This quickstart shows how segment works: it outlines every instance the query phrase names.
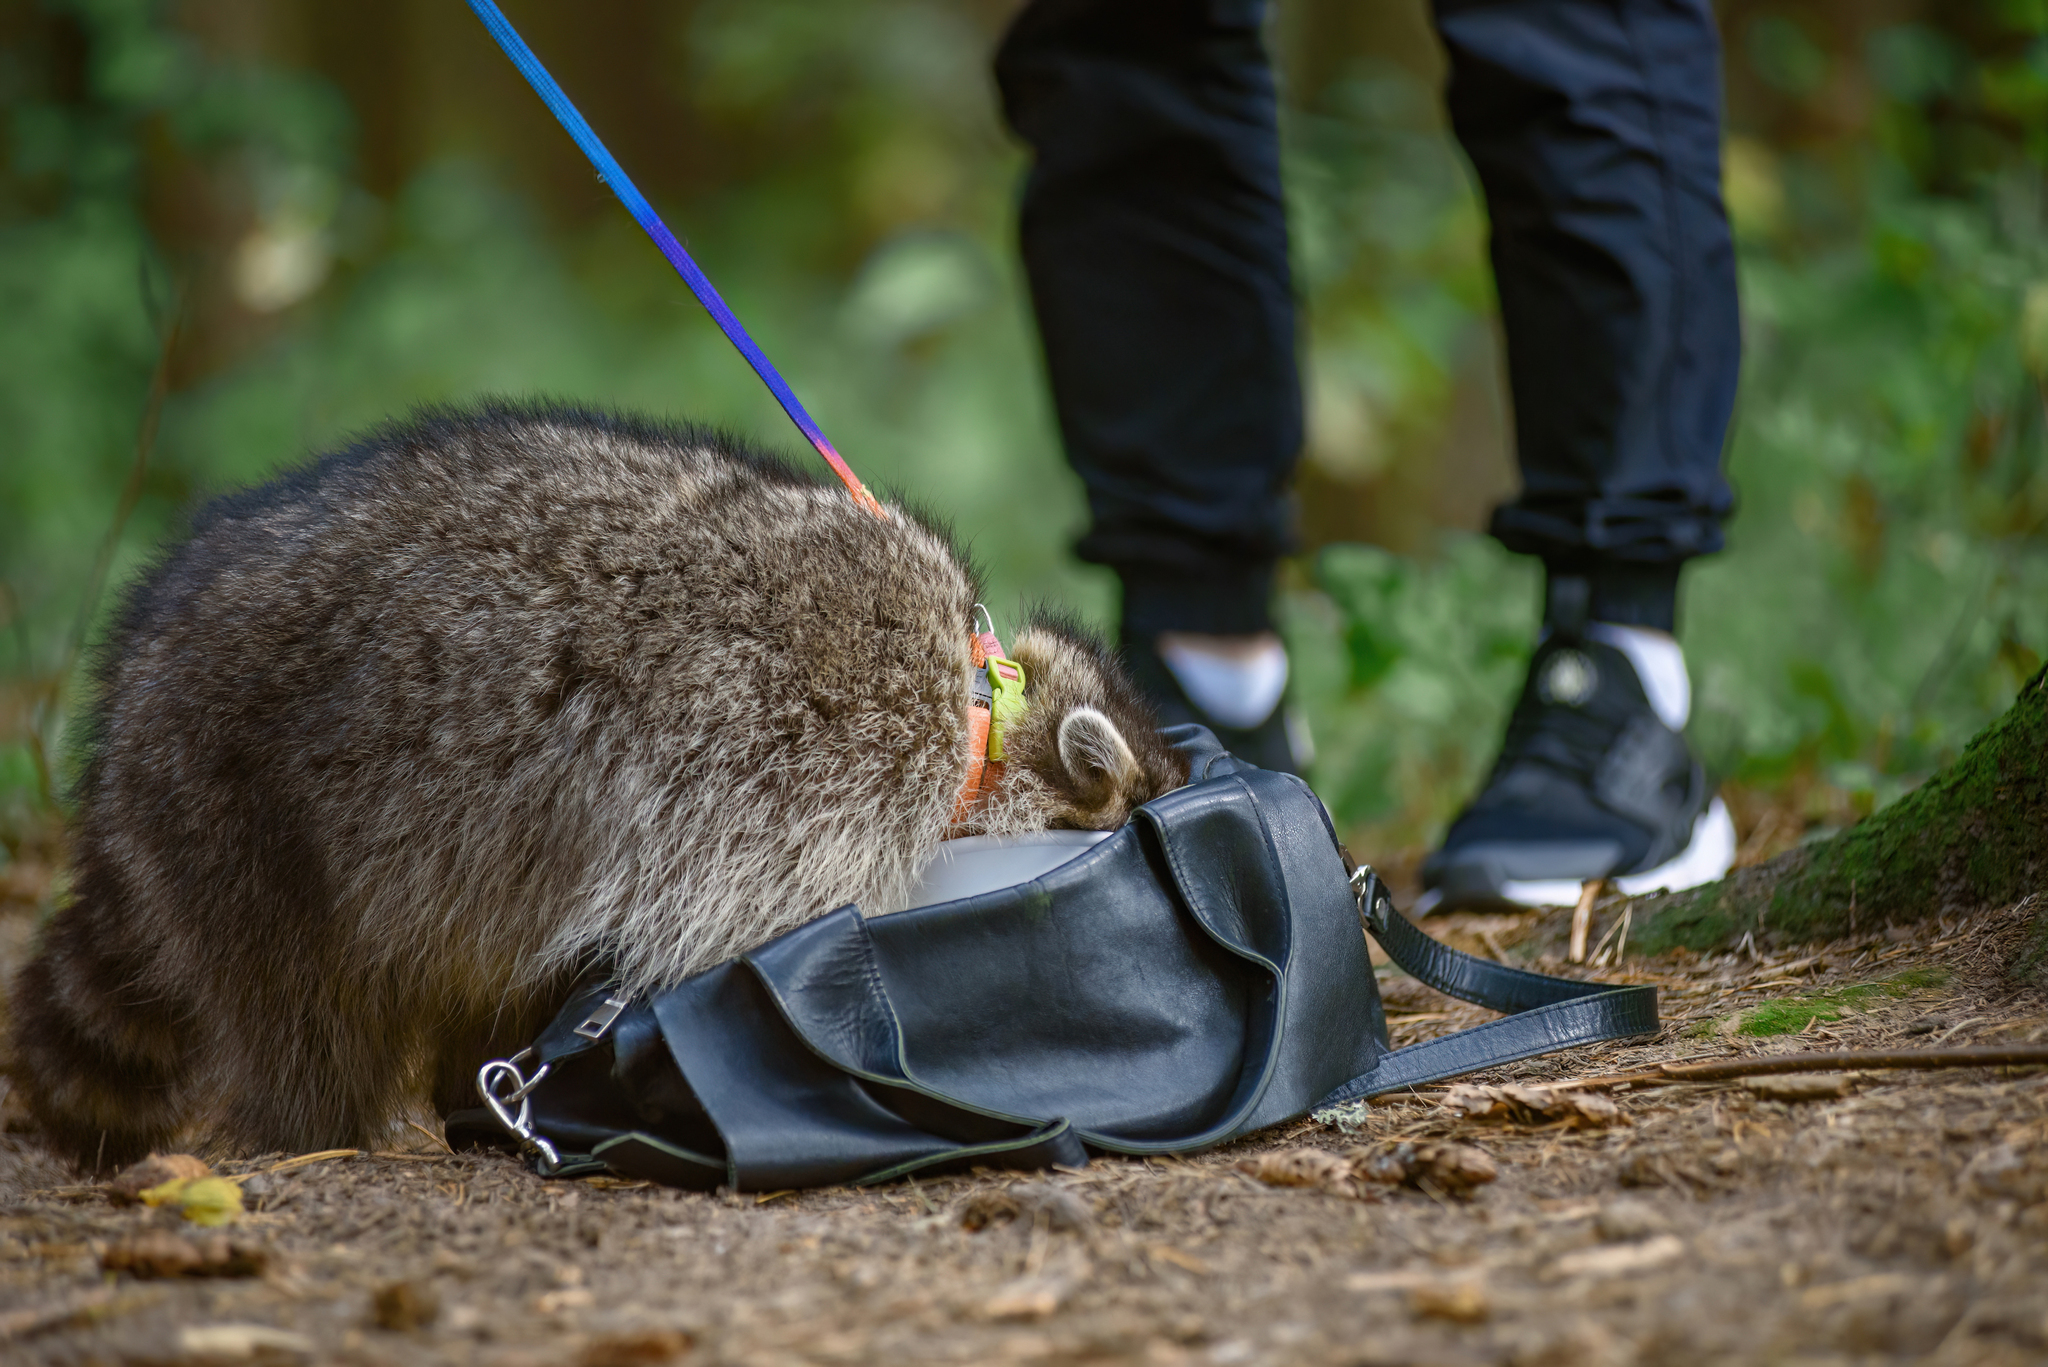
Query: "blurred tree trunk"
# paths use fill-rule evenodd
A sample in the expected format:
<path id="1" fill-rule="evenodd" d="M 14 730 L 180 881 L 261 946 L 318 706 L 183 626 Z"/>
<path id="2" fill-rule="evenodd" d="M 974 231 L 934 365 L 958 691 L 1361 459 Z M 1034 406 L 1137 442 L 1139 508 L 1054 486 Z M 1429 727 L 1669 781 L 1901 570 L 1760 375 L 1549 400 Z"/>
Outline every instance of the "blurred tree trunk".
<path id="1" fill-rule="evenodd" d="M 1701 949 L 1729 947 L 1751 933 L 1759 943 L 1815 941 L 1954 911 L 1974 911 L 2016 901 L 2048 883 L 2048 668 L 2025 684 L 2008 712 L 1973 739 L 1953 764 L 1891 806 L 1833 837 L 1701 888 L 1642 900 L 1635 907 L 1630 945 L 1647 954 L 1678 947 Z M 2048 909 L 2036 914 L 2034 941 L 2015 966 L 2021 973 L 2039 973 L 2048 963 Z"/>

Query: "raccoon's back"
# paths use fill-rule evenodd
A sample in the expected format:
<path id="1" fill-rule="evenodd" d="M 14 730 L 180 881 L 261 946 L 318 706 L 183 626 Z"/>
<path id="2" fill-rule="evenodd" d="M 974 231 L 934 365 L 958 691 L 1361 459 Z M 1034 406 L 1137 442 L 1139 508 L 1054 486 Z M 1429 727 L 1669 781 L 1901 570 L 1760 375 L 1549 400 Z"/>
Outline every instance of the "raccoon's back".
<path id="1" fill-rule="evenodd" d="M 139 901 L 163 907 L 163 933 L 216 935 L 218 950 L 278 954 L 280 936 L 331 957 L 334 972 L 413 965 L 442 991 L 479 1000 L 602 948 L 641 986 L 672 981 L 840 903 L 893 898 L 941 833 L 965 764 L 967 572 L 945 539 L 899 512 L 877 520 L 843 496 L 714 434 L 571 410 L 506 407 L 428 414 L 203 512 L 192 536 L 134 593 L 104 665 L 92 748 L 80 791 L 81 851 L 117 851 Z"/>

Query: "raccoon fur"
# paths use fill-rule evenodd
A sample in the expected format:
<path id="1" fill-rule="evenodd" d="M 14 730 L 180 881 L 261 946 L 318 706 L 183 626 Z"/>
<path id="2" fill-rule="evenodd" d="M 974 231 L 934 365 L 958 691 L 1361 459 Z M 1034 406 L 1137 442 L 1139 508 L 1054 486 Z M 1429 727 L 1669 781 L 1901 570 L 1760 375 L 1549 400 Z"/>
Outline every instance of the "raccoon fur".
<path id="1" fill-rule="evenodd" d="M 843 904 L 895 909 L 945 835 L 967 768 L 972 573 L 943 532 L 896 506 L 882 519 L 770 457 L 708 430 L 565 408 L 507 405 L 425 412 L 262 487 L 217 500 L 131 593 L 101 656 L 76 795 L 71 902 L 55 917 L 12 991 L 17 1079 L 34 1113 L 71 1153 L 115 1163 L 180 1137 L 240 1152 L 372 1145 L 411 1107 L 473 1105 L 475 1068 L 533 1037 L 576 976 L 603 961 L 635 991 L 662 988 Z M 1101 643 L 1050 618 L 1027 626 L 1010 644 L 1027 677 L 1026 719 L 1007 733 L 1004 780 L 955 833 L 1117 827 L 1136 806 L 1186 781 L 1186 763 L 1159 738 L 1150 710 Z"/>

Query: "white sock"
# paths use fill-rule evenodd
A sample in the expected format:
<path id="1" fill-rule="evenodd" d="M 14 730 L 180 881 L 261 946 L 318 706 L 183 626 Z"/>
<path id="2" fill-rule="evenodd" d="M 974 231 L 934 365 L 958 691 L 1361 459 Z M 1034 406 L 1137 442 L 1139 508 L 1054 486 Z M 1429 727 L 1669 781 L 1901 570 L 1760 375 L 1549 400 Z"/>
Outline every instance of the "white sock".
<path id="1" fill-rule="evenodd" d="M 1681 732 L 1689 719 L 1691 698 L 1687 669 L 1680 646 L 1671 634 L 1651 628 L 1595 621 L 1587 624 L 1586 635 L 1623 653 L 1633 665 L 1654 712 L 1670 729 Z"/>
<path id="2" fill-rule="evenodd" d="M 1275 635 L 1248 652 L 1236 643 L 1228 649 L 1206 644 L 1215 639 L 1185 633 L 1164 633 L 1157 642 L 1160 655 L 1191 702 L 1214 721 L 1229 728 L 1251 729 L 1265 722 L 1279 704 L 1288 681 L 1289 663 L 1284 647 Z"/>

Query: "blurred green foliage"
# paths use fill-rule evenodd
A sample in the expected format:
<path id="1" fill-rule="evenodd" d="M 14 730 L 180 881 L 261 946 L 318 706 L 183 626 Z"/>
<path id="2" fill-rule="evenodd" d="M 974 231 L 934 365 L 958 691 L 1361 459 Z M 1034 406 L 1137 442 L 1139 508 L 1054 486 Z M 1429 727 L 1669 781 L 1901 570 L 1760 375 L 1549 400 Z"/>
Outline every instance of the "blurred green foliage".
<path id="1" fill-rule="evenodd" d="M 1715 773 L 1754 789 L 1804 792 L 1816 819 L 1845 820 L 1895 798 L 1942 764 L 2007 704 L 2048 648 L 2048 437 L 2042 407 L 2048 368 L 2047 7 L 2011 3 L 1948 32 L 1917 22 L 1866 28 L 1853 10 L 1752 4 L 1723 11 L 1732 98 L 1725 182 L 1740 247 L 1746 354 L 1729 467 L 1741 501 L 1725 554 L 1695 565 L 1685 581 L 1681 627 L 1695 677 L 1693 741 Z M 1490 763 L 1536 627 L 1539 580 L 1533 569 L 1469 533 L 1443 532 L 1417 556 L 1338 544 L 1322 550 L 1290 601 L 1298 683 L 1322 741 L 1317 786 L 1370 848 L 1411 848 L 1432 842 Z M 1349 393 L 1380 425 L 1426 435 L 1453 389 L 1460 338 L 1487 325 L 1470 197 L 1412 149 L 1399 175 L 1359 174 L 1392 154 L 1401 116 L 1347 117 L 1380 75 L 1294 117 L 1292 149 L 1313 310 L 1316 381 L 1349 371 Z M 1343 482 L 1361 422 L 1321 395 L 1311 406 L 1310 472 Z M 1359 226 L 1388 222 L 1437 226 L 1410 239 Z M 1373 104 L 1411 111 L 1421 92 Z"/>
<path id="2" fill-rule="evenodd" d="M 0 17 L 0 807 L 27 812 L 52 790 L 80 622 L 103 618 L 112 591 L 87 602 L 173 318 L 170 392 L 133 513 L 110 548 L 114 584 L 135 572 L 194 497 L 271 473 L 415 403 L 536 392 L 716 421 L 799 452 L 779 411 L 509 73 L 463 8 L 370 4 L 354 17 L 375 42 L 350 67 L 320 6 L 235 0 L 175 13 L 149 0 L 41 0 Z M 2048 6 L 2005 0 L 1959 18 L 1928 4 L 1917 23 L 1876 22 L 1851 5 L 1732 3 L 1724 10 L 1730 83 L 1729 195 L 1742 249 L 1747 361 L 1730 464 L 1743 500 L 1727 553 L 1689 576 L 1683 629 L 1696 672 L 1695 738 L 1719 773 L 1765 787 L 1817 782 L 1877 803 L 1921 778 L 2003 707 L 2048 640 L 2048 461 L 2040 385 L 2048 370 L 2048 266 L 2042 185 L 2048 140 Z M 1113 584 L 1067 555 L 1085 506 L 1059 455 L 1011 236 L 1020 154 L 1000 129 L 986 61 L 1009 7 L 998 1 L 683 0 L 558 16 L 534 3 L 510 8 L 862 475 L 952 519 L 988 570 L 1000 614 L 1044 596 L 1111 620 Z M 1382 848 L 1430 841 L 1489 760 L 1536 622 L 1537 573 L 1473 532 L 1510 482 L 1480 205 L 1442 122 L 1419 5 L 1285 0 L 1275 36 L 1288 84 L 1287 176 L 1305 323 L 1310 442 L 1302 479 L 1307 552 L 1291 573 L 1286 612 L 1300 699 L 1322 748 L 1316 781 L 1340 818 Z"/>

